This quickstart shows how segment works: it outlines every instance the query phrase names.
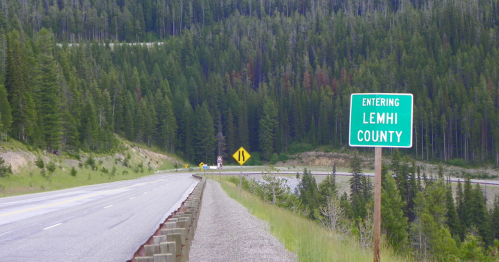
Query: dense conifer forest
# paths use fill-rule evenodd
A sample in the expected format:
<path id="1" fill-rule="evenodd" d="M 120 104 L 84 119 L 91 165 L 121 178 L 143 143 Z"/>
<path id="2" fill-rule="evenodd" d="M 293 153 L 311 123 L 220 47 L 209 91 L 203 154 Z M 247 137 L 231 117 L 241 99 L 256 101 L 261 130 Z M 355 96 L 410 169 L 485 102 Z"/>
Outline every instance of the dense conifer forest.
<path id="1" fill-rule="evenodd" d="M 409 92 L 415 95 L 414 146 L 409 151 L 417 160 L 455 159 L 466 162 L 499 164 L 498 83 L 498 46 L 499 2 L 490 0 L 480 1 L 219 1 L 200 0 L 184 1 L 124 0 L 94 1 L 72 0 L 24 1 L 1 1 L 0 26 L 2 73 L 2 129 L 15 138 L 35 146 L 51 149 L 107 150 L 113 146 L 113 133 L 121 134 L 130 140 L 155 145 L 193 161 L 207 161 L 220 153 L 232 152 L 241 145 L 258 152 L 266 161 L 300 143 L 316 146 L 323 145 L 339 148 L 347 145 L 349 101 L 351 92 Z M 125 45 L 145 41 L 159 42 L 158 46 Z"/>
<path id="2" fill-rule="evenodd" d="M 455 163 L 499 166 L 499 31 L 499 0 L 391 0 L 381 1 L 359 0 L 241 0 L 26 0 L 12 1 L 0 0 L 0 137 L 20 140 L 31 147 L 51 151 L 108 152 L 117 146 L 116 133 L 132 141 L 158 147 L 193 162 L 213 163 L 218 155 L 230 156 L 240 145 L 262 160 L 274 162 L 287 152 L 322 146 L 337 150 L 348 146 L 349 102 L 351 92 L 405 92 L 415 94 L 413 147 L 402 152 L 417 160 L 451 161 Z M 389 244 L 396 250 L 408 250 L 417 258 L 431 256 L 437 260 L 458 259 L 491 259 L 497 253 L 499 228 L 499 199 L 489 211 L 482 190 L 468 182 L 459 184 L 454 196 L 441 171 L 432 181 L 408 158 L 399 156 L 395 149 L 390 167 L 384 167 L 383 198 L 383 231 Z M 312 219 L 321 221 L 331 216 L 328 210 L 336 210 L 355 223 L 352 231 L 362 239 L 372 200 L 372 184 L 363 176 L 356 156 L 352 162 L 351 194 L 338 196 L 333 177 L 319 185 L 306 173 L 296 194 L 281 193 L 294 201 L 273 199 L 273 203 L 297 210 Z"/>

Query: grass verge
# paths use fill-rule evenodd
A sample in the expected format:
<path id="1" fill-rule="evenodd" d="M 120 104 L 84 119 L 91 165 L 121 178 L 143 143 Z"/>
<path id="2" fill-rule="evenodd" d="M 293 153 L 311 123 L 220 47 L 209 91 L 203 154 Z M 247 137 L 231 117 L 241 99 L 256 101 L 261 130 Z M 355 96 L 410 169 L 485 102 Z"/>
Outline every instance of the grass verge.
<path id="1" fill-rule="evenodd" d="M 321 225 L 315 222 L 302 217 L 288 210 L 264 202 L 256 196 L 244 190 L 240 194 L 238 189 L 233 183 L 223 180 L 221 182 L 222 187 L 230 197 L 234 199 L 248 209 L 251 214 L 260 219 L 269 223 L 271 232 L 289 250 L 297 255 L 298 261 L 309 262 L 336 261 L 357 262 L 373 261 L 372 249 L 364 250 L 358 245 L 354 239 L 336 234 L 326 229 Z M 392 250 L 382 246 L 381 257 L 381 261 L 405 261 L 409 260 L 396 255 Z M 214 178 L 217 183 L 219 178 Z"/>

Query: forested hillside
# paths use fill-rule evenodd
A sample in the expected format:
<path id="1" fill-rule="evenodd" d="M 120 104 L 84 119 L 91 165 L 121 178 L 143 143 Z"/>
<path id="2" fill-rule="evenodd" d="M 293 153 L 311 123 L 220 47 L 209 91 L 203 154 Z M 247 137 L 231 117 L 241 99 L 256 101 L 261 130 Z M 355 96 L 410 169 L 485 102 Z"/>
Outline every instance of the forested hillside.
<path id="1" fill-rule="evenodd" d="M 5 85 L 0 90 L 1 129 L 12 137 L 41 148 L 104 151 L 114 146 L 113 133 L 121 134 L 129 140 L 153 144 L 193 161 L 213 161 L 218 153 L 217 141 L 225 140 L 219 148 L 229 154 L 241 145 L 253 152 L 258 151 L 266 161 L 288 150 L 293 143 L 306 143 L 314 146 L 325 145 L 339 148 L 347 145 L 349 102 L 351 92 L 411 92 L 415 96 L 414 135 L 413 148 L 407 151 L 418 159 L 458 159 L 480 163 L 499 162 L 498 81 L 499 56 L 498 47 L 499 2 L 492 0 L 468 1 L 296 1 L 292 0 L 238 1 L 197 0 L 163 1 L 112 0 L 102 1 L 74 0 L 23 1 L 1 1 L 0 24 L 1 81 Z M 116 43 L 157 40 L 163 44 L 147 48 Z"/>

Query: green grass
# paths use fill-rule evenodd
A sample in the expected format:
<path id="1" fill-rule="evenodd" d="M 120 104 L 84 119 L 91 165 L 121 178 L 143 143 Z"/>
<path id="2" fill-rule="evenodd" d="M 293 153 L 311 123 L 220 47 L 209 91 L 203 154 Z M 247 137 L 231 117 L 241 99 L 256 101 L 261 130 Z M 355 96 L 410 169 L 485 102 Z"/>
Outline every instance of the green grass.
<path id="1" fill-rule="evenodd" d="M 80 161 L 71 158 L 64 154 L 59 157 L 50 154 L 44 155 L 35 151 L 31 152 L 38 156 L 43 155 L 45 166 L 43 170 L 39 168 L 31 161 L 25 166 L 16 171 L 16 172 L 5 177 L 0 177 L 0 197 L 11 196 L 57 190 L 81 186 L 133 179 L 153 174 L 155 170 L 173 169 L 173 163 L 165 159 L 154 161 L 160 167 L 149 170 L 147 164 L 151 160 L 147 158 L 144 159 L 133 153 L 128 161 L 128 167 L 123 166 L 123 160 L 117 161 L 113 155 L 100 155 L 100 157 L 96 157 L 97 154 L 92 154 L 95 160 L 96 169 L 92 170 L 90 166 L 85 164 L 87 158 L 82 157 Z M 51 162 L 56 166 L 54 173 L 50 173 L 47 169 L 47 165 Z M 75 176 L 71 175 L 71 170 L 74 166 L 77 172 Z M 115 173 L 112 175 L 113 168 L 115 168 Z M 4 147 L 4 149 L 11 150 L 10 148 Z M 139 169 L 139 165 L 144 166 Z M 19 145 L 13 145 L 14 148 Z M 125 153 L 130 151 L 127 149 Z"/>
<path id="2" fill-rule="evenodd" d="M 42 175 L 40 169 L 35 167 L 28 168 L 24 168 L 18 173 L 9 175 L 8 177 L 0 177 L 0 197 L 10 196 L 56 190 L 74 187 L 124 180 L 132 179 L 152 174 L 154 172 L 144 168 L 144 173 L 140 172 L 136 173 L 130 168 L 126 168 L 120 165 L 116 165 L 116 175 L 110 176 L 111 169 L 105 167 L 110 171 L 106 174 L 101 171 L 102 166 L 99 167 L 99 170 L 94 171 L 89 168 L 76 168 L 77 172 L 76 176 L 72 176 L 70 173 L 71 168 L 66 166 L 62 169 L 58 166 L 55 171 L 51 174 L 47 171 L 45 176 Z"/>
<path id="3" fill-rule="evenodd" d="M 325 228 L 321 225 L 315 222 L 302 217 L 288 210 L 274 206 L 261 200 L 256 196 L 244 190 L 240 194 L 236 186 L 228 181 L 222 180 L 222 187 L 227 193 L 231 197 L 247 208 L 251 214 L 260 219 L 269 223 L 271 233 L 279 239 L 285 246 L 289 250 L 297 255 L 299 261 L 333 261 L 358 262 L 373 261 L 373 257 L 372 250 L 362 250 L 360 246 L 352 238 L 335 234 Z M 408 259 L 398 256 L 391 250 L 382 246 L 381 257 L 381 261 L 407 261 Z M 220 178 L 215 178 L 216 182 Z"/>

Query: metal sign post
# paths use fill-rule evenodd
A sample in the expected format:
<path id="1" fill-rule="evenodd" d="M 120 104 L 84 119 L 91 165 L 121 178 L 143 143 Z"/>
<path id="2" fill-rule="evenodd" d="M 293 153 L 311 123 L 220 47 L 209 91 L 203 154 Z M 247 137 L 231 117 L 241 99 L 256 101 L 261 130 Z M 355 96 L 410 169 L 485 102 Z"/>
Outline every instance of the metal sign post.
<path id="1" fill-rule="evenodd" d="M 222 156 L 218 156 L 217 159 L 217 166 L 219 170 L 219 176 L 221 182 L 221 170 L 222 168 L 223 160 Z"/>
<path id="2" fill-rule="evenodd" d="M 382 147 L 399 148 L 408 148 L 412 147 L 413 115 L 413 94 L 366 93 L 363 94 L 352 94 L 350 104 L 350 116 L 349 145 L 353 147 L 375 147 L 375 181 L 374 204 L 374 241 L 373 245 L 374 258 L 374 262 L 380 262 L 381 207 L 381 185 Z"/>
<path id="3" fill-rule="evenodd" d="M 206 164 L 204 164 L 202 168 L 203 168 L 204 174 L 205 176 L 206 174 L 206 170 L 208 169 L 208 165 Z"/>
<path id="4" fill-rule="evenodd" d="M 233 158 L 239 163 L 241 167 L 240 176 L 239 190 L 241 193 L 242 183 L 242 166 L 251 156 L 242 146 L 240 149 L 236 151 L 233 155 Z"/>

